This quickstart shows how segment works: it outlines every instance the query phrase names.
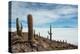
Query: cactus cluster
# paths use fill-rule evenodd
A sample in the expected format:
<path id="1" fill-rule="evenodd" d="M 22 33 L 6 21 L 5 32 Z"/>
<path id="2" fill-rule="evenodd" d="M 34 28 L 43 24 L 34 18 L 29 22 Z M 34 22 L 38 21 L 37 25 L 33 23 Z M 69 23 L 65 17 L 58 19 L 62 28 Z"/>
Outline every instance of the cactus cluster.
<path id="1" fill-rule="evenodd" d="M 16 22 L 16 23 L 17 35 L 22 36 L 22 32 L 23 26 L 22 28 L 22 24 L 21 22 L 21 26 L 20 28 L 19 19 L 17 17 Z"/>
<path id="2" fill-rule="evenodd" d="M 34 35 L 33 32 L 33 22 L 32 15 L 30 13 L 27 17 L 28 22 L 27 20 L 28 26 L 28 41 L 31 42 L 34 40 L 35 36 L 35 29 L 34 31 Z M 22 36 L 22 30 L 23 28 L 22 23 L 19 23 L 19 19 L 17 17 L 16 22 L 17 35 Z M 48 33 L 50 37 L 50 41 L 52 41 L 52 29 L 51 28 L 52 28 L 50 24 L 50 32 L 49 30 Z M 40 38 L 40 31 L 38 35 Z M 48 36 L 47 38 L 49 38 Z"/>
<path id="3" fill-rule="evenodd" d="M 50 41 L 52 41 L 52 29 L 51 28 L 52 28 L 50 24 L 50 32 L 49 30 L 48 33 L 50 37 Z"/>

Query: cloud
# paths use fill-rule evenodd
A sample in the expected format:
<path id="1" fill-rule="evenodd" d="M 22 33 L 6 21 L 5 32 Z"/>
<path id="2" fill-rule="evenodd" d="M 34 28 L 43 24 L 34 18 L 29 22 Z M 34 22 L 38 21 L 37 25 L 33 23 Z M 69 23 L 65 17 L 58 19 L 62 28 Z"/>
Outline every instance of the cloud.
<path id="1" fill-rule="evenodd" d="M 22 19 L 21 23 L 22 21 L 25 27 L 27 26 L 25 26 L 27 23 L 27 16 L 28 14 L 32 14 L 33 18 L 34 27 L 49 27 L 50 24 L 54 25 L 52 26 L 55 27 L 59 27 L 57 28 L 62 27 L 67 27 L 65 28 L 70 27 L 74 28 L 77 27 L 77 23 L 78 19 L 77 14 L 78 16 L 78 10 L 76 9 L 78 9 L 77 5 L 72 5 L 58 4 L 52 4 L 42 3 L 38 3 L 24 2 L 12 2 L 12 22 L 15 17 L 15 20 L 18 16 L 21 21 Z"/>

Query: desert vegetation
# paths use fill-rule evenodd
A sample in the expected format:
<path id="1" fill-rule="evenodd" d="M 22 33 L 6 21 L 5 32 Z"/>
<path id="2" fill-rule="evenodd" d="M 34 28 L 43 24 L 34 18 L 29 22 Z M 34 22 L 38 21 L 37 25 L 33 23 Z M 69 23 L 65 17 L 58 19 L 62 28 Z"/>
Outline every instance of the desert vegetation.
<path id="1" fill-rule="evenodd" d="M 53 34 L 51 30 L 52 30 L 51 27 L 52 29 L 52 25 L 50 25 L 50 30 L 48 32 L 49 35 L 46 37 L 48 38 L 42 37 L 40 32 L 37 34 L 34 33 L 36 32 L 35 29 L 33 31 L 33 24 L 34 26 L 33 22 L 33 18 L 31 14 L 30 13 L 27 17 L 28 22 L 25 23 L 28 23 L 28 32 L 22 32 L 23 28 L 22 24 L 23 23 L 19 22 L 19 18 L 16 19 L 16 31 L 14 32 L 10 32 L 9 30 L 9 34 L 10 38 L 8 38 L 12 41 L 9 41 L 10 46 L 9 44 L 10 49 L 9 47 L 9 52 L 14 53 L 22 52 L 26 52 L 39 51 L 46 51 L 55 50 L 59 50 L 72 49 L 77 49 L 78 47 L 78 46 L 68 43 L 67 42 L 67 41 L 62 40 L 64 41 L 59 40 L 61 41 L 57 40 L 59 41 L 55 40 L 53 40 L 52 37 L 53 37 L 52 34 Z"/>

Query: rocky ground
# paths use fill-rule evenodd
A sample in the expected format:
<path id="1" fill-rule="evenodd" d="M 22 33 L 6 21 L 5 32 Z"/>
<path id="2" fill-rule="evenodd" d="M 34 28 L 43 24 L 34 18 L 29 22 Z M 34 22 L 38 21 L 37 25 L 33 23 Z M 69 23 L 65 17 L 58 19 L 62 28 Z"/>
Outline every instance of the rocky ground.
<path id="1" fill-rule="evenodd" d="M 48 39 L 40 36 L 40 38 L 37 34 L 34 41 L 32 45 L 27 41 L 28 33 L 27 32 L 23 32 L 22 36 L 19 36 L 15 33 L 17 32 L 10 32 L 8 33 L 12 35 L 10 35 L 11 37 L 11 48 L 9 49 L 12 53 L 25 52 L 39 51 L 44 51 L 57 50 L 61 50 L 72 49 L 76 49 L 79 47 L 74 45 L 73 45 L 66 42 L 62 42 L 53 40 L 51 41 Z M 10 47 L 10 46 L 9 45 L 9 47 Z"/>

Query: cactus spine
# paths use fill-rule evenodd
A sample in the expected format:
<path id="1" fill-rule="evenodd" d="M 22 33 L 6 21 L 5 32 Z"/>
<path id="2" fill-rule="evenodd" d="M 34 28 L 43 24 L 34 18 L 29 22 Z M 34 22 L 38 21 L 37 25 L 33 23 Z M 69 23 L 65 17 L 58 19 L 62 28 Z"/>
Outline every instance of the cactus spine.
<path id="1" fill-rule="evenodd" d="M 50 41 L 52 41 L 52 29 L 51 28 L 52 28 L 50 24 L 50 32 L 49 30 L 48 33 L 50 36 Z"/>
<path id="2" fill-rule="evenodd" d="M 32 42 L 34 37 L 33 32 L 33 21 L 32 16 L 33 15 L 29 14 L 27 20 L 28 18 L 28 41 L 31 43 Z"/>
<path id="3" fill-rule="evenodd" d="M 17 35 L 22 36 L 22 25 L 21 23 L 21 28 L 19 24 L 19 19 L 17 17 L 16 22 L 16 23 Z"/>

